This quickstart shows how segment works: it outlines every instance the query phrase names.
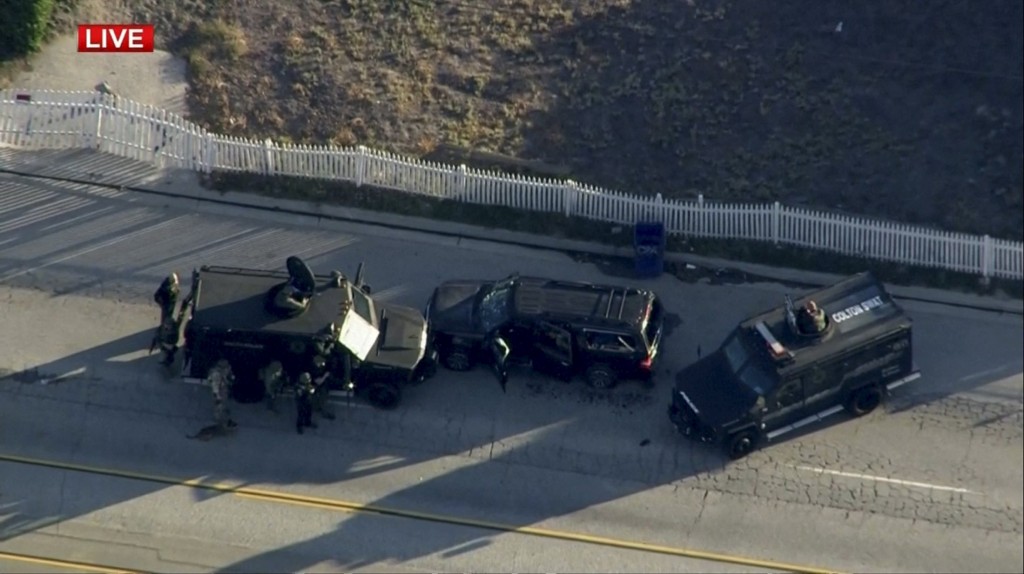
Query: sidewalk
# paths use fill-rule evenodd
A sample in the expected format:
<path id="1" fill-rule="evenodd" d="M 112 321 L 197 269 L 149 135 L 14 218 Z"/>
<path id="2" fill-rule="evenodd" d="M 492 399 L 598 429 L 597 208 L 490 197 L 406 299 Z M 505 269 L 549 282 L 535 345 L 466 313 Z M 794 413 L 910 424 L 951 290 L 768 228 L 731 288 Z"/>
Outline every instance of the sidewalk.
<path id="1" fill-rule="evenodd" d="M 202 188 L 197 173 L 179 169 L 163 169 L 147 164 L 89 150 L 22 150 L 0 146 L 0 171 L 22 175 L 57 179 L 76 183 L 107 186 L 168 197 L 197 200 L 196 209 L 250 209 L 272 212 L 277 216 L 295 216 L 299 220 L 307 217 L 364 224 L 542 249 L 582 253 L 608 257 L 632 258 L 632 249 L 576 240 L 551 237 L 440 220 L 433 220 L 354 208 L 274 198 L 241 192 L 217 192 Z M 777 281 L 814 286 L 829 285 L 841 279 L 841 275 L 776 267 L 683 253 L 666 253 L 666 261 L 711 269 L 727 269 Z M 889 285 L 890 291 L 895 297 L 1016 314 L 1024 314 L 1024 301 L 928 288 Z"/>

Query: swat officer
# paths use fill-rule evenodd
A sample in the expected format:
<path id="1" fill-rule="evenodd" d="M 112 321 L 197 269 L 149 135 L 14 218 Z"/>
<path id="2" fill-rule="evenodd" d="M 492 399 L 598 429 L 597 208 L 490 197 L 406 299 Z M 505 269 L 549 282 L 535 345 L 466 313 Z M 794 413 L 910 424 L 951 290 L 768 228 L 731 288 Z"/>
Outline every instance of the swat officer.
<path id="1" fill-rule="evenodd" d="M 337 270 L 333 270 L 330 274 L 331 279 L 330 284 L 334 287 L 338 288 L 342 287 L 347 280 L 341 272 Z"/>
<path id="2" fill-rule="evenodd" d="M 214 397 L 214 415 L 215 423 L 223 429 L 230 428 L 238 425 L 230 417 L 227 402 L 230 395 L 230 389 L 234 382 L 234 376 L 230 364 L 225 360 L 221 358 L 208 373 L 208 381 Z"/>
<path id="3" fill-rule="evenodd" d="M 173 317 L 180 292 L 179 280 L 177 274 L 173 272 L 165 278 L 153 295 L 153 299 L 161 307 L 161 325 L 169 318 Z"/>
<path id="4" fill-rule="evenodd" d="M 328 420 L 334 420 L 335 416 L 328 403 L 329 397 L 328 381 L 330 373 L 327 367 L 327 361 L 322 355 L 316 355 L 313 360 L 313 370 L 312 379 L 315 391 L 313 395 L 313 410 Z"/>
<path id="5" fill-rule="evenodd" d="M 265 401 L 268 409 L 276 413 L 275 401 L 283 389 L 285 380 L 283 364 L 279 361 L 275 360 L 260 370 L 259 375 L 260 379 L 264 386 L 265 392 Z"/>
<path id="6" fill-rule="evenodd" d="M 827 326 L 827 323 L 824 311 L 819 307 L 815 301 L 811 300 L 806 303 L 798 318 L 798 324 L 801 332 L 810 335 L 815 335 L 824 332 Z"/>
<path id="7" fill-rule="evenodd" d="M 313 396 L 316 392 L 310 373 L 304 372 L 298 376 L 296 387 L 296 400 L 297 414 L 296 429 L 299 434 L 303 434 L 305 427 L 318 428 L 312 419 L 313 407 Z"/>
<path id="8" fill-rule="evenodd" d="M 339 345 L 338 338 L 340 335 L 340 330 L 335 323 L 331 323 L 324 333 L 317 335 L 314 340 L 314 348 L 318 356 L 325 358 L 331 358 L 333 353 L 338 349 Z M 345 310 L 343 304 L 343 312 Z"/>
<path id="9" fill-rule="evenodd" d="M 154 343 L 158 344 L 161 350 L 164 354 L 164 358 L 161 362 L 164 366 L 169 366 L 173 363 L 180 340 L 180 322 L 171 317 L 167 317 L 158 329 Z M 151 349 L 156 345 L 151 345 Z"/>

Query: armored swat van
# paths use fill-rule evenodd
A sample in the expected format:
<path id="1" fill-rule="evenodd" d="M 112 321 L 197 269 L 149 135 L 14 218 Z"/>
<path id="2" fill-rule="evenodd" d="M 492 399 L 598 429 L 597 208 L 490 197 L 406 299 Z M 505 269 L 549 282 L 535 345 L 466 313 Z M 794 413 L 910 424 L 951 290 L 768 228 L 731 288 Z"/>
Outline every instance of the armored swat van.
<path id="1" fill-rule="evenodd" d="M 229 361 L 235 376 L 235 395 L 239 400 L 254 401 L 262 399 L 263 387 L 258 378 L 259 370 L 275 360 L 281 362 L 290 380 L 309 368 L 315 356 L 326 352 L 331 391 L 352 392 L 366 397 L 376 408 L 391 409 L 399 404 L 402 384 L 422 381 L 434 373 L 436 356 L 428 347 L 426 320 L 418 310 L 375 302 L 362 280 L 362 264 L 353 282 L 337 271 L 329 275 L 315 275 L 297 256 L 287 259 L 288 273 L 227 267 L 205 266 L 193 271 L 192 291 L 185 299 L 187 322 L 184 331 L 184 376 L 194 382 L 202 381 L 220 358 Z"/>
<path id="2" fill-rule="evenodd" d="M 703 441 L 723 444 L 731 458 L 742 458 L 763 442 L 846 409 L 851 416 L 863 416 L 877 408 L 888 391 L 919 378 L 912 355 L 912 323 L 873 275 L 866 271 L 793 302 L 787 295 L 785 305 L 742 321 L 717 351 L 686 368 L 678 376 L 669 409 L 669 418 L 683 435 Z M 804 316 L 820 310 L 820 316 Z"/>

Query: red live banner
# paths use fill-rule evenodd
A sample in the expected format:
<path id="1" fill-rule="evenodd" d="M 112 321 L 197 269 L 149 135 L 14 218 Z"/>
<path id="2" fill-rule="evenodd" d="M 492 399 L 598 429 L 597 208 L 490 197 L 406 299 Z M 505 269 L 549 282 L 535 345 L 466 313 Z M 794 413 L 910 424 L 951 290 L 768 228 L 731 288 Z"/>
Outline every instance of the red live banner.
<path id="1" fill-rule="evenodd" d="M 78 52 L 115 53 L 120 52 L 137 53 L 154 52 L 154 26 L 150 24 L 83 24 L 78 26 Z"/>

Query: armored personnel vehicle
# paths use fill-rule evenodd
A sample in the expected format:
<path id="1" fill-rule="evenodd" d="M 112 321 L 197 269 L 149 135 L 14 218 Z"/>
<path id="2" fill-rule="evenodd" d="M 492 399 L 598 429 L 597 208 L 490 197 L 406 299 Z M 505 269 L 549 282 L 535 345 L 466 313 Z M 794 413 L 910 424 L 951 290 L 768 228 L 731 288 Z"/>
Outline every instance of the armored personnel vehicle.
<path id="1" fill-rule="evenodd" d="M 191 382 L 201 382 L 220 358 L 229 361 L 235 376 L 234 398 L 248 403 L 261 400 L 264 390 L 258 376 L 259 370 L 273 361 L 280 361 L 290 381 L 308 369 L 317 355 L 326 355 L 331 390 L 365 396 L 376 408 L 391 409 L 400 403 L 402 385 L 423 381 L 434 373 L 436 356 L 428 347 L 427 322 L 418 309 L 376 302 L 362 279 L 363 265 L 352 282 L 339 272 L 316 276 L 300 258 L 289 257 L 286 272 L 214 266 L 204 266 L 194 270 L 191 292 L 184 301 L 184 378 Z"/>
<path id="2" fill-rule="evenodd" d="M 764 442 L 844 410 L 854 417 L 864 416 L 879 406 L 888 391 L 921 377 L 913 364 L 912 321 L 873 275 L 867 271 L 804 297 L 795 304 L 787 295 L 785 304 L 741 322 L 718 350 L 679 372 L 669 408 L 669 418 L 682 435 L 703 441 L 723 444 L 731 458 L 742 458 Z M 799 315 L 821 309 L 817 324 Z"/>

